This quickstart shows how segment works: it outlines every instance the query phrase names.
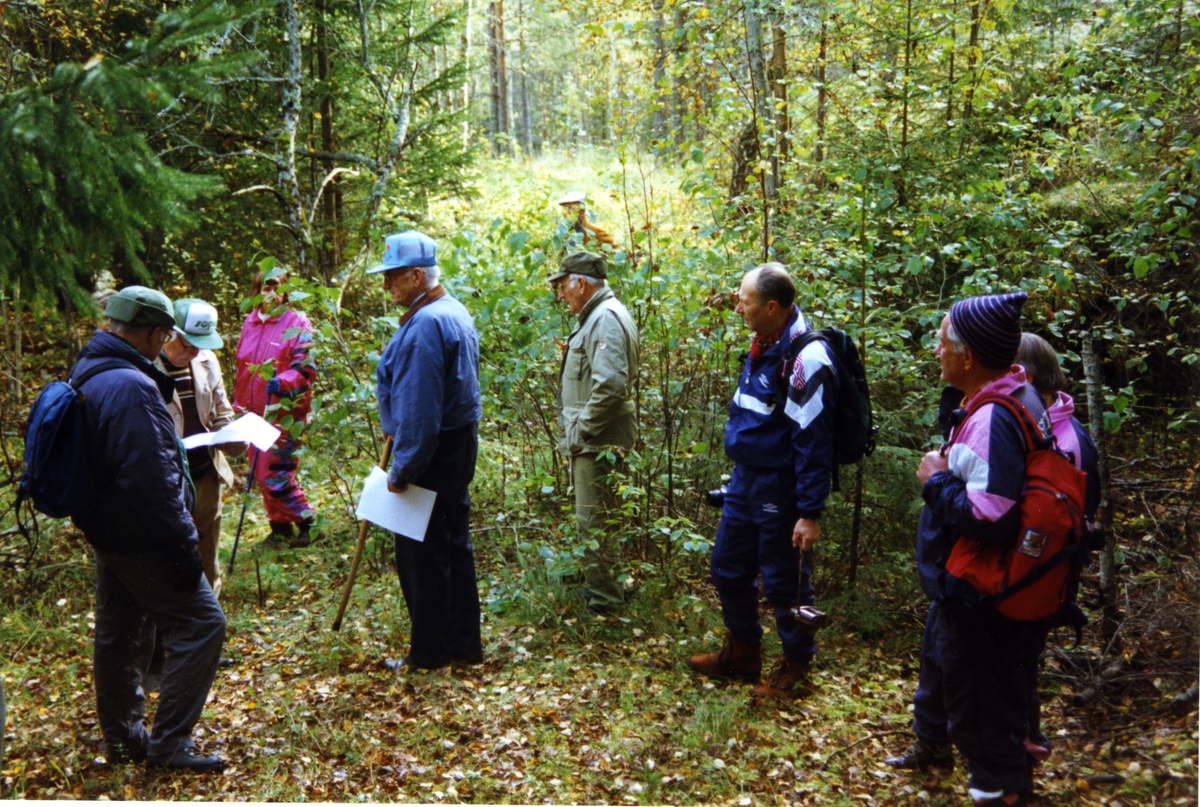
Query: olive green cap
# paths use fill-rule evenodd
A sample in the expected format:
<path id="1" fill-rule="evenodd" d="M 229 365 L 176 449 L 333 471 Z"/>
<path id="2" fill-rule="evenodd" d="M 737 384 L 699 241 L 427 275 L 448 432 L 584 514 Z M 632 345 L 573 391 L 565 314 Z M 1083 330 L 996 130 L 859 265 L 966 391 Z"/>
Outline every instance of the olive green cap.
<path id="1" fill-rule="evenodd" d="M 570 274 L 578 274 L 603 280 L 607 279 L 607 261 L 605 257 L 580 249 L 564 258 L 559 269 L 551 274 L 547 279 L 552 282 Z"/>
<path id="2" fill-rule="evenodd" d="M 173 327 L 175 323 L 174 309 L 170 300 L 166 295 L 159 291 L 142 286 L 127 286 L 110 297 L 106 303 L 105 316 L 114 320 L 132 325 L 163 327 Z"/>

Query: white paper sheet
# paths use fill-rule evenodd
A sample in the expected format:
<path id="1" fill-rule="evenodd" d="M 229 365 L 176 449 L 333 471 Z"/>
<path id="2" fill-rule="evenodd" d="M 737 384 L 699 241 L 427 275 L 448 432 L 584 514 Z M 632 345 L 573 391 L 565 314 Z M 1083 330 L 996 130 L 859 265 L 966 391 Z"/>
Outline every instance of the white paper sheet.
<path id="1" fill-rule="evenodd" d="M 387 473 L 378 467 L 374 467 L 365 482 L 356 511 L 357 517 L 414 540 L 423 541 L 436 497 L 436 492 L 410 484 L 404 493 L 398 495 L 387 489 Z"/>
<path id="2" fill-rule="evenodd" d="M 187 450 L 201 446 L 219 445 L 227 443 L 251 443 L 263 452 L 272 447 L 280 435 L 280 430 L 255 413 L 246 413 L 241 417 L 217 431 L 196 434 L 183 439 L 183 445 Z"/>

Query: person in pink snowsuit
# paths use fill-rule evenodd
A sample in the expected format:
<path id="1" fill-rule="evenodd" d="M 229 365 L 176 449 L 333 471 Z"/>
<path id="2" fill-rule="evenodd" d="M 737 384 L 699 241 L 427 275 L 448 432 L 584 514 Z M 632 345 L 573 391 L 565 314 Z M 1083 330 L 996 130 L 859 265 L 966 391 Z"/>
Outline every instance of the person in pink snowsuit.
<path id="1" fill-rule="evenodd" d="M 311 541 L 310 530 L 315 514 L 296 476 L 298 461 L 296 455 L 302 444 L 302 434 L 293 434 L 297 424 L 305 423 L 311 407 L 311 387 L 316 378 L 316 368 L 311 358 L 312 323 L 305 315 L 287 308 L 288 295 L 278 293 L 279 286 L 287 281 L 287 275 L 265 278 L 259 271 L 250 288 L 250 297 L 263 296 L 262 302 L 244 319 L 237 350 L 234 409 L 240 414 L 249 411 L 265 417 L 281 429 L 281 436 L 270 450 L 255 453 L 253 473 L 262 491 L 265 511 L 271 523 L 271 539 L 290 541 L 294 547 L 306 545 Z M 292 429 L 285 429 L 279 424 L 289 414 L 293 419 Z M 270 415 L 264 414 L 268 404 L 282 404 Z M 299 534 L 294 538 L 293 525 L 299 524 Z"/>

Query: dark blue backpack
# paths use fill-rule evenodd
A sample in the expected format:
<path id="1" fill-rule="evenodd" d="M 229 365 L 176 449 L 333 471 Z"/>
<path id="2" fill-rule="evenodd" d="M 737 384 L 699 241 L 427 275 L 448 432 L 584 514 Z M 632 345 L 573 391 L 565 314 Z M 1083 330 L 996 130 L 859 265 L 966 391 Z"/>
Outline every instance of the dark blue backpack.
<path id="1" fill-rule="evenodd" d="M 83 394 L 78 390 L 88 379 L 106 370 L 131 366 L 127 361 L 116 359 L 97 363 L 69 381 L 57 381 L 50 384 L 41 392 L 31 408 L 26 427 L 23 469 L 18 494 L 18 511 L 21 500 L 29 498 L 37 511 L 55 518 L 63 518 L 91 511 L 95 504 L 86 451 L 86 438 L 82 410 Z"/>

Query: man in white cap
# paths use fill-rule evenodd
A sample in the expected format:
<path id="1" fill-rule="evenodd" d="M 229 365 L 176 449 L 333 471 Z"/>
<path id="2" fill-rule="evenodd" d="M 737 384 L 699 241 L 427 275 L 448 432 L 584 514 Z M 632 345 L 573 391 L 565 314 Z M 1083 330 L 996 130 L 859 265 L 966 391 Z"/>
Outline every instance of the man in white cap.
<path id="1" fill-rule="evenodd" d="M 381 273 L 392 303 L 407 308 L 377 365 L 377 392 L 382 430 L 393 437 L 393 454 L 388 476 L 388 490 L 402 494 L 411 483 L 438 493 L 423 541 L 395 534 L 395 561 L 412 628 L 409 654 L 387 662 L 389 669 L 434 669 L 451 663 L 476 664 L 482 661 L 479 599 L 472 546 L 469 538 L 470 484 L 474 476 L 478 446 L 478 423 L 482 414 L 478 369 L 479 353 L 476 329 L 468 310 L 442 288 L 434 241 L 421 232 L 409 231 L 388 236 L 382 263 L 367 272 Z"/>
<path id="2" fill-rule="evenodd" d="M 167 407 L 173 419 L 177 436 L 182 439 L 199 433 L 217 431 L 234 420 L 234 411 L 225 390 L 220 363 L 214 351 L 222 349 L 223 341 L 217 331 L 217 309 L 208 303 L 197 299 L 185 299 L 174 302 L 175 327 L 172 338 L 165 344 L 155 364 L 175 381 L 175 391 Z M 224 455 L 241 456 L 247 449 L 246 443 L 232 443 L 211 447 L 201 446 L 187 452 L 190 475 L 196 492 L 196 504 L 192 511 L 193 520 L 200 533 L 199 547 L 206 576 L 215 594 L 220 595 L 221 581 L 217 556 L 221 527 L 221 502 L 224 488 L 233 484 L 233 474 Z"/>
<path id="3" fill-rule="evenodd" d="M 581 247 L 602 250 L 601 245 L 607 246 L 609 251 L 615 251 L 617 246 L 613 238 L 604 230 L 589 220 L 585 192 L 576 190 L 565 194 L 558 202 L 566 218 L 572 220 L 568 234 L 567 241 L 576 248 Z M 574 250 L 566 249 L 568 253 Z"/>

